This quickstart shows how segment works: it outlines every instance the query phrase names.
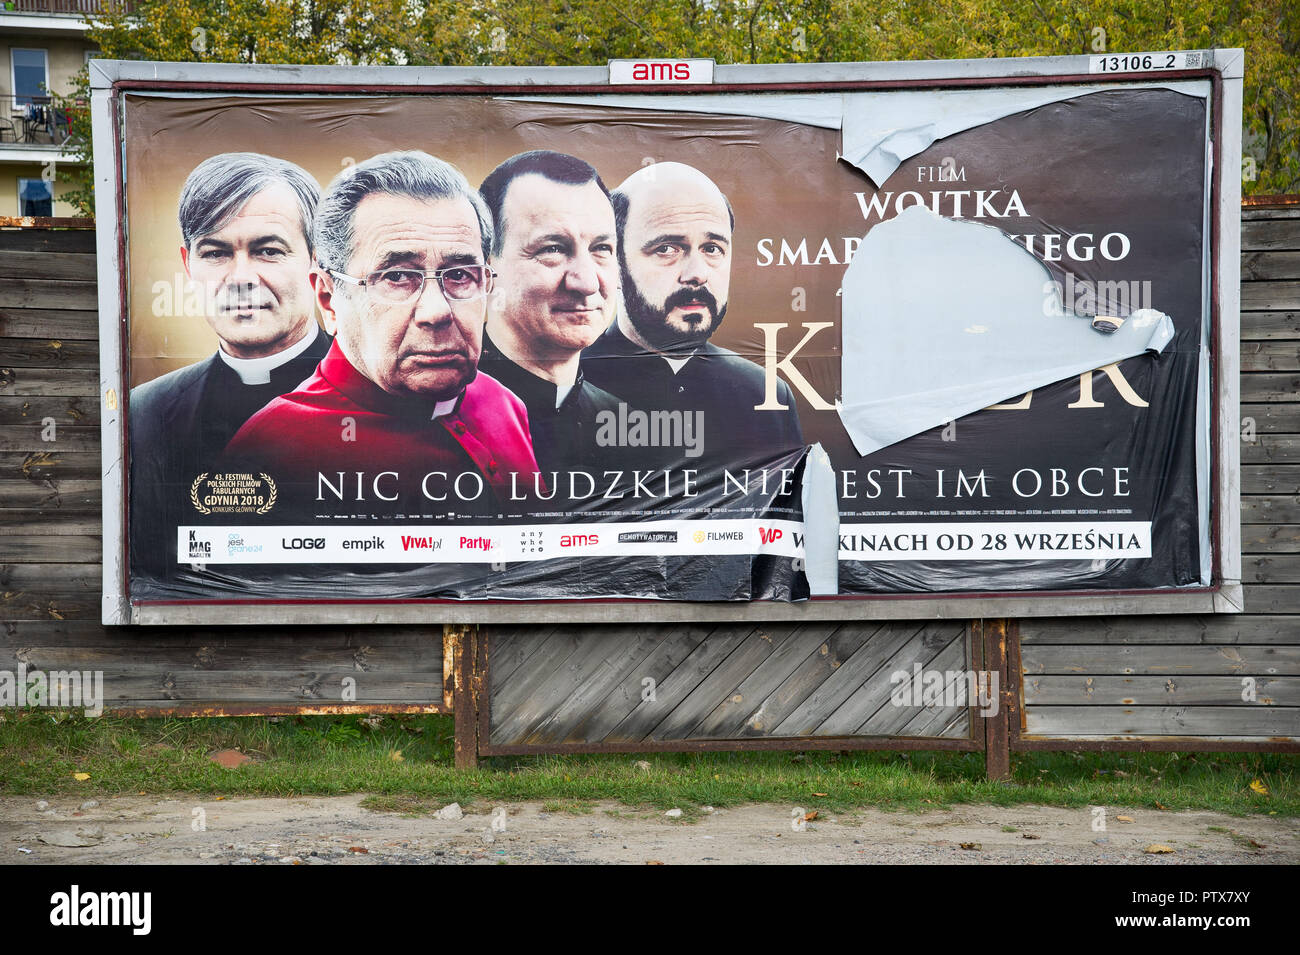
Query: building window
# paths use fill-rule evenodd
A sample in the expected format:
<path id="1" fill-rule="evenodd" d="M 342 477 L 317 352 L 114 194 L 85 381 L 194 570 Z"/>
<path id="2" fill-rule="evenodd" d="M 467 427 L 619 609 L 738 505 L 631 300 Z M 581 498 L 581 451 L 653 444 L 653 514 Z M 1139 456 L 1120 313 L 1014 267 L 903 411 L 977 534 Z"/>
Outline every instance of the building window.
<path id="1" fill-rule="evenodd" d="M 53 213 L 53 194 L 52 183 L 42 179 L 28 179 L 18 178 L 19 214 L 25 216 L 52 217 Z"/>
<path id="2" fill-rule="evenodd" d="M 48 84 L 47 55 L 46 50 L 11 48 L 12 86 L 15 107 L 20 107 L 37 101 L 48 102 L 49 94 L 47 90 Z"/>

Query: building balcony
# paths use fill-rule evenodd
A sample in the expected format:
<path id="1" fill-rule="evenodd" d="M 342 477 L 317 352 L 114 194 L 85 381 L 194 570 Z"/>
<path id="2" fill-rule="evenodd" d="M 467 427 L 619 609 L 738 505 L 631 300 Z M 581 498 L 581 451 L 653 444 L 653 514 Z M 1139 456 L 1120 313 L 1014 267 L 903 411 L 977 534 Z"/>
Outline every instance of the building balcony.
<path id="1" fill-rule="evenodd" d="M 64 149 L 70 134 L 70 110 L 53 106 L 48 97 L 22 97 L 0 96 L 0 163 L 44 163 L 49 161 L 64 162 L 71 161 L 71 157 L 65 154 Z"/>
<path id="2" fill-rule="evenodd" d="M 110 8 L 131 8 L 130 0 L 0 0 L 0 33 L 15 34 L 52 34 L 75 35 L 84 34 L 88 27 L 88 20 L 101 11 Z"/>

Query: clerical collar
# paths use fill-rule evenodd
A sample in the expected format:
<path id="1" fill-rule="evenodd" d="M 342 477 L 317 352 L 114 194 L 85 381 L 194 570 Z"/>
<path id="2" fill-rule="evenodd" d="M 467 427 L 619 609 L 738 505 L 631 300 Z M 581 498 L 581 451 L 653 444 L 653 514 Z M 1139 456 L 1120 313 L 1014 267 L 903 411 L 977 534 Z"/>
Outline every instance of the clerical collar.
<path id="1" fill-rule="evenodd" d="M 532 408 L 538 405 L 560 411 L 565 403 L 583 384 L 584 373 L 580 364 L 573 384 L 559 385 L 533 373 L 506 356 L 485 331 L 480 366 Z"/>
<path id="2" fill-rule="evenodd" d="M 681 370 L 698 352 L 692 352 L 682 357 L 675 357 L 658 351 L 650 352 L 627 335 L 616 321 L 606 331 L 605 336 L 613 342 L 623 351 L 631 355 L 644 354 L 656 354 L 666 362 L 674 375 L 678 374 Z"/>
<path id="3" fill-rule="evenodd" d="M 431 420 L 435 420 L 440 417 L 449 414 L 455 410 L 463 393 L 451 399 L 444 400 L 437 403 L 431 416 Z"/>
<path id="4" fill-rule="evenodd" d="M 287 349 L 266 357 L 250 359 L 242 359 L 231 356 L 224 349 L 219 347 L 218 353 L 223 362 L 234 370 L 244 385 L 260 385 L 270 383 L 270 376 L 272 371 L 297 357 L 307 350 L 319 334 L 319 327 L 314 320 L 309 323 L 307 332 L 299 342 Z"/>

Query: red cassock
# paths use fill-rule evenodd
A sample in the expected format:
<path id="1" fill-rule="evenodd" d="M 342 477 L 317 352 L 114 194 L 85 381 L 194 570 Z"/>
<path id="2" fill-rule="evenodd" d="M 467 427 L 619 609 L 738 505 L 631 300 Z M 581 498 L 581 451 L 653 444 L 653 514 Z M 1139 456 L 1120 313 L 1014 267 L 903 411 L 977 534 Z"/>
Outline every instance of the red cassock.
<path id="1" fill-rule="evenodd" d="M 347 485 L 343 500 L 352 505 L 358 499 L 378 507 L 399 499 L 409 511 L 419 508 L 481 511 L 518 510 L 525 506 L 524 495 L 531 497 L 538 468 L 531 443 L 526 410 L 521 400 L 496 380 L 480 371 L 450 412 L 432 418 L 432 405 L 390 395 L 359 372 L 343 354 L 336 341 L 313 375 L 291 392 L 271 401 L 244 424 L 226 448 L 225 465 L 267 472 L 276 480 L 309 492 L 312 501 L 339 502 L 333 493 L 319 494 L 321 476 L 332 486 Z M 470 497 L 477 486 L 482 493 Z"/>

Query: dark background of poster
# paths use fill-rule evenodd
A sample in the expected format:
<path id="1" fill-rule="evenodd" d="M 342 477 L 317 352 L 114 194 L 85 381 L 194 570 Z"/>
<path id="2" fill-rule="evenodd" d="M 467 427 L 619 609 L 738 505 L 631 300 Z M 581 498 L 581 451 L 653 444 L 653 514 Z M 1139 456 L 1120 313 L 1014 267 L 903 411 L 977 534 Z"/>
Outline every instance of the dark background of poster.
<path id="1" fill-rule="evenodd" d="M 1020 468 L 1128 467 L 1133 494 L 1122 503 L 1134 512 L 1108 520 L 1153 520 L 1154 558 L 1094 565 L 1090 561 L 978 562 L 842 562 L 842 593 L 1150 588 L 1194 583 L 1199 575 L 1195 481 L 1195 394 L 1200 331 L 1205 102 L 1164 89 L 1102 93 L 1045 106 L 954 135 L 902 165 L 881 190 L 928 192 L 955 184 L 918 182 L 918 169 L 939 167 L 947 156 L 965 173 L 960 189 L 1017 189 L 1031 218 L 981 220 L 1015 233 L 1126 232 L 1133 244 L 1126 261 L 1072 267 L 1078 278 L 1152 281 L 1153 305 L 1172 316 L 1179 334 L 1163 355 L 1124 361 L 1123 374 L 1151 407 L 1131 408 L 1099 374 L 1093 392 L 1104 408 L 1067 409 L 1078 397 L 1077 379 L 1037 390 L 1028 411 L 983 411 L 956 422 L 956 441 L 944 441 L 938 428 L 861 459 L 834 412 L 814 410 L 801 396 L 799 411 L 805 438 L 825 445 L 837 470 L 900 467 L 931 476 L 936 468 L 985 470 L 992 496 L 962 510 L 1043 509 L 1033 520 L 1052 520 L 1049 509 L 1109 506 L 1080 496 L 1027 502 L 1009 493 L 1009 477 Z M 787 350 L 801 338 L 800 323 L 841 319 L 837 289 L 845 264 L 759 267 L 759 240 L 807 241 L 811 252 L 827 237 L 834 248 L 869 229 L 854 194 L 876 191 L 864 174 L 836 158 L 839 132 L 773 120 L 456 97 L 166 99 L 129 95 L 125 138 L 130 246 L 130 380 L 134 385 L 211 355 L 217 344 L 203 320 L 154 309 L 157 282 L 175 282 L 180 268 L 175 207 L 182 181 L 195 164 L 220 151 L 253 150 L 280 156 L 307 167 L 324 185 L 345 165 L 391 149 L 421 148 L 457 164 L 475 185 L 500 161 L 524 149 L 549 147 L 592 161 L 611 188 L 648 161 L 674 160 L 698 166 L 728 194 L 737 215 L 728 317 L 713 341 L 762 363 L 762 343 L 754 322 L 789 321 Z M 936 511 L 955 509 L 918 484 L 904 503 L 888 498 L 840 502 L 845 519 L 960 521 Z M 839 394 L 840 350 L 837 326 L 805 346 L 795 364 L 826 399 Z M 1011 516 L 966 516 L 971 520 L 1022 520 Z M 894 517 L 901 508 L 930 515 Z"/>

